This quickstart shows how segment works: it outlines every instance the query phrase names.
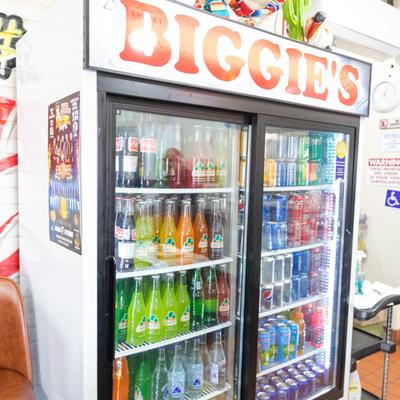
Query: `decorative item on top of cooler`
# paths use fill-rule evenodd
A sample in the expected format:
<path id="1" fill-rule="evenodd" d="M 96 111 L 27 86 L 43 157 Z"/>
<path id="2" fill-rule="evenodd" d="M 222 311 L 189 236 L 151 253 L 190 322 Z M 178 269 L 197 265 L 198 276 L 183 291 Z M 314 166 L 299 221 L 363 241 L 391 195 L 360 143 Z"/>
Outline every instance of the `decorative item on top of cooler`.
<path id="1" fill-rule="evenodd" d="M 326 25 L 325 21 L 326 19 L 326 14 L 323 12 L 317 12 L 313 17 L 308 19 L 305 28 L 305 37 L 307 42 L 312 45 L 321 48 L 330 50 L 332 47 L 334 36 L 330 27 Z"/>
<path id="2" fill-rule="evenodd" d="M 228 9 L 227 1 L 225 0 L 196 0 L 194 3 L 194 7 L 202 9 L 210 13 L 218 16 L 223 17 L 229 18 L 230 15 Z"/>
<path id="3" fill-rule="evenodd" d="M 311 0 L 286 0 L 283 6 L 283 14 L 284 18 L 287 23 L 288 27 L 287 33 L 289 37 L 298 41 L 303 42 L 305 41 L 305 31 L 304 27 L 305 19 L 305 14 L 309 11 L 311 4 Z"/>

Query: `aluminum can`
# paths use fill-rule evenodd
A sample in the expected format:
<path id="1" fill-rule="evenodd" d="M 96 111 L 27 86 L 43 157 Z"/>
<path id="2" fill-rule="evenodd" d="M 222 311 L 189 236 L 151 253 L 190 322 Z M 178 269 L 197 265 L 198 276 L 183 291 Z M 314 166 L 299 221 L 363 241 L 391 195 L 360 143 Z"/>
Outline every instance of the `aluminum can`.
<path id="1" fill-rule="evenodd" d="M 311 261 L 310 251 L 308 250 L 304 250 L 303 252 L 302 250 L 300 274 L 308 274 L 310 270 L 310 259 Z"/>
<path id="2" fill-rule="evenodd" d="M 287 316 L 283 314 L 280 314 L 276 316 L 277 322 L 280 323 L 284 323 L 286 324 L 288 320 L 288 317 Z"/>
<path id="3" fill-rule="evenodd" d="M 282 134 L 278 134 L 277 143 L 277 158 L 282 159 L 287 159 L 288 157 L 288 136 L 285 134 L 284 134 L 280 133 Z"/>
<path id="4" fill-rule="evenodd" d="M 318 218 L 321 212 L 322 202 L 322 196 L 323 196 L 321 191 L 312 191 L 308 193 L 308 203 L 309 203 L 307 207 L 308 213 L 307 217 L 310 218 Z"/>
<path id="5" fill-rule="evenodd" d="M 324 241 L 333 239 L 335 227 L 335 222 L 334 218 L 330 217 L 324 217 L 326 218 L 322 218 L 318 219 L 317 224 L 317 235 L 319 240 L 324 240 Z"/>
<path id="6" fill-rule="evenodd" d="M 264 164 L 264 186 L 269 187 L 274 187 L 278 185 L 276 183 L 277 179 L 277 164 L 276 160 L 272 159 L 265 159 Z"/>
<path id="7" fill-rule="evenodd" d="M 289 355 L 290 333 L 290 328 L 285 324 L 278 324 L 276 330 L 277 328 L 277 350 L 276 361 L 279 363 L 287 362 L 289 359 Z"/>
<path id="8" fill-rule="evenodd" d="M 299 395 L 300 399 L 304 399 L 307 397 L 308 393 L 308 380 L 304 375 L 300 374 L 296 376 L 295 379 L 298 383 L 299 389 Z"/>
<path id="9" fill-rule="evenodd" d="M 287 370 L 288 374 L 289 372 L 290 377 L 294 378 L 297 375 L 299 375 L 299 371 L 295 368 L 293 367 L 289 367 Z"/>
<path id="10" fill-rule="evenodd" d="M 276 375 L 280 377 L 283 381 L 289 378 L 290 376 L 290 374 L 286 371 L 283 369 L 276 371 Z"/>
<path id="11" fill-rule="evenodd" d="M 322 259 L 321 248 L 315 248 L 310 250 L 310 271 L 315 272 L 319 272 L 321 265 Z"/>
<path id="12" fill-rule="evenodd" d="M 302 238 L 302 228 L 303 222 L 301 221 L 291 221 L 287 223 L 288 229 L 288 247 L 296 247 L 301 246 Z"/>
<path id="13" fill-rule="evenodd" d="M 284 280 L 291 279 L 292 275 L 293 267 L 293 255 L 291 254 L 288 254 L 284 255 Z"/>
<path id="14" fill-rule="evenodd" d="M 270 380 L 268 375 L 260 377 L 257 379 L 257 383 L 261 388 L 261 390 L 263 386 L 268 385 Z"/>
<path id="15" fill-rule="evenodd" d="M 276 186 L 283 187 L 287 186 L 287 165 L 286 161 L 281 160 L 277 160 L 276 163 Z"/>
<path id="16" fill-rule="evenodd" d="M 279 256 L 275 257 L 275 262 L 274 277 L 274 281 L 279 282 L 284 280 L 284 265 L 285 261 L 284 256 Z"/>
<path id="17" fill-rule="evenodd" d="M 287 158 L 293 160 L 297 159 L 298 155 L 299 137 L 296 135 L 289 135 L 287 138 Z"/>
<path id="18" fill-rule="evenodd" d="M 309 158 L 310 153 L 309 150 L 310 145 L 309 140 L 309 136 L 307 135 L 303 135 L 298 137 L 298 160 L 308 160 Z"/>
<path id="19" fill-rule="evenodd" d="M 283 303 L 285 304 L 289 304 L 291 303 L 291 299 L 292 283 L 291 279 L 290 279 L 283 281 Z"/>
<path id="20" fill-rule="evenodd" d="M 310 296 L 317 296 L 319 293 L 319 274 L 316 272 L 310 272 L 309 278 L 310 280 Z"/>
<path id="21" fill-rule="evenodd" d="M 299 327 L 296 323 L 292 321 L 288 321 L 287 325 L 289 326 L 290 330 L 290 338 L 289 355 L 289 359 L 293 359 L 297 357 L 299 340 Z"/>
<path id="22" fill-rule="evenodd" d="M 309 369 L 307 365 L 305 363 L 301 362 L 297 364 L 296 367 L 300 372 L 302 374 L 306 371 L 310 370 Z"/>
<path id="23" fill-rule="evenodd" d="M 261 391 L 256 394 L 256 399 L 259 400 L 269 400 L 270 398 L 271 397 L 264 392 L 265 391 Z"/>
<path id="24" fill-rule="evenodd" d="M 274 159 L 278 158 L 278 138 L 279 134 L 275 133 L 266 133 L 265 136 L 265 142 L 264 157 L 270 159 Z"/>
<path id="25" fill-rule="evenodd" d="M 318 387 L 324 387 L 326 384 L 325 373 L 324 369 L 316 365 L 315 365 L 311 367 L 311 369 L 317 376 L 319 382 L 318 383 Z"/>
<path id="26" fill-rule="evenodd" d="M 292 288 L 291 297 L 293 302 L 296 301 L 298 301 L 300 298 L 300 276 L 296 276 L 294 275 L 291 280 L 292 280 Z"/>
<path id="27" fill-rule="evenodd" d="M 309 161 L 308 168 L 309 166 L 309 185 L 314 186 L 318 186 L 318 185 L 322 184 L 322 162 L 320 161 Z"/>
<path id="28" fill-rule="evenodd" d="M 324 184 L 331 185 L 335 181 L 336 175 L 336 167 L 335 158 L 333 158 L 329 161 L 323 161 L 322 164 L 322 183 Z"/>
<path id="29" fill-rule="evenodd" d="M 296 186 L 297 182 L 297 165 L 296 161 L 288 161 L 286 164 L 286 186 L 290 187 L 292 186 Z"/>
<path id="30" fill-rule="evenodd" d="M 282 382 L 276 385 L 277 393 L 277 399 L 280 400 L 290 400 L 290 388 L 286 383 Z"/>
<path id="31" fill-rule="evenodd" d="M 285 223 L 272 223 L 272 222 L 268 224 L 270 224 L 271 246 L 271 250 L 278 250 L 287 248 L 287 224 Z"/>
<path id="32" fill-rule="evenodd" d="M 305 220 L 301 222 L 301 244 L 304 245 L 308 245 L 310 242 L 310 227 L 309 220 Z"/>
<path id="33" fill-rule="evenodd" d="M 299 393 L 299 387 L 298 383 L 295 379 L 291 378 L 289 378 L 285 380 L 285 383 L 289 386 L 290 390 L 290 400 L 300 400 Z"/>
<path id="34" fill-rule="evenodd" d="M 322 146 L 323 148 L 323 138 L 322 134 L 318 133 L 310 133 L 309 138 L 310 136 L 309 142 L 310 140 L 310 149 L 309 153 L 311 161 L 321 161 L 322 159 L 323 151 Z"/>
<path id="35" fill-rule="evenodd" d="M 268 198 L 267 203 L 269 206 L 269 217 L 271 222 L 286 222 L 288 218 L 288 197 L 285 195 L 273 195 Z"/>
<path id="36" fill-rule="evenodd" d="M 273 249 L 272 234 L 272 226 L 273 224 L 269 222 L 263 222 L 262 227 L 262 247 L 263 251 L 269 251 Z"/>
<path id="37" fill-rule="evenodd" d="M 288 200 L 288 220 L 291 221 L 299 221 L 303 220 L 304 214 L 304 195 L 299 194 L 295 194 L 295 195 L 290 196 Z"/>
<path id="38" fill-rule="evenodd" d="M 273 384 L 276 388 L 276 385 L 283 382 L 281 378 L 277 376 L 273 376 L 272 378 L 271 376 L 270 382 L 272 386 Z"/>
<path id="39" fill-rule="evenodd" d="M 318 237 L 317 224 L 317 219 L 315 218 L 311 218 L 307 220 L 308 224 L 308 235 L 309 243 L 311 243 L 311 244 L 316 242 Z"/>
<path id="40" fill-rule="evenodd" d="M 273 303 L 274 287 L 273 283 L 269 283 L 271 284 L 262 284 L 260 290 L 260 302 L 261 310 L 263 311 L 272 310 L 273 308 Z"/>
<path id="41" fill-rule="evenodd" d="M 239 177 L 239 186 L 242 188 L 244 188 L 246 184 L 246 170 L 247 164 L 246 160 L 240 160 Z"/>
<path id="42" fill-rule="evenodd" d="M 300 298 L 305 298 L 309 297 L 309 285 L 310 287 L 309 280 L 309 275 L 307 274 L 301 274 L 300 279 Z"/>
<path id="43" fill-rule="evenodd" d="M 273 257 L 266 257 L 262 259 L 261 266 L 261 282 L 264 284 L 270 284 L 274 282 L 275 278 L 274 279 L 275 271 L 275 258 Z"/>
<path id="44" fill-rule="evenodd" d="M 309 359 L 304 360 L 303 362 L 309 369 L 316 365 L 314 361 L 315 360 Z"/>
<path id="45" fill-rule="evenodd" d="M 274 308 L 278 308 L 283 306 L 283 282 L 276 282 L 274 283 L 273 292 L 273 306 Z"/>
<path id="46" fill-rule="evenodd" d="M 299 252 L 294 252 L 293 255 L 293 273 L 292 271 L 293 276 L 299 276 L 301 272 L 302 268 L 302 266 L 303 252 L 301 251 Z"/>
<path id="47" fill-rule="evenodd" d="M 328 191 L 323 191 L 322 196 L 322 207 L 321 205 L 322 210 L 322 214 L 326 216 L 331 216 L 331 217 L 335 215 L 336 203 L 336 196 L 334 192 Z"/>
<path id="48" fill-rule="evenodd" d="M 308 393 L 311 394 L 317 391 L 318 387 L 319 380 L 316 374 L 312 371 L 305 371 L 303 375 L 307 378 L 308 382 Z"/>
<path id="49" fill-rule="evenodd" d="M 335 134 L 324 134 L 322 140 L 322 158 L 324 161 L 328 161 L 334 159 L 336 159 L 336 139 Z"/>
<path id="50" fill-rule="evenodd" d="M 269 356 L 270 358 L 270 345 L 271 347 L 270 339 L 270 335 L 268 331 L 268 330 L 262 328 L 258 330 L 258 331 L 260 347 L 260 364 L 261 370 L 264 370 L 268 368 L 270 363 Z"/>
<path id="51" fill-rule="evenodd" d="M 263 196 L 263 222 L 271 222 L 270 213 L 272 201 L 272 196 L 267 194 Z"/>
<path id="52" fill-rule="evenodd" d="M 268 330 L 270 337 L 270 351 L 269 358 L 270 364 L 274 364 L 276 355 L 277 350 L 276 343 L 276 328 L 273 324 L 269 323 L 263 325 L 264 329 Z"/>
<path id="53" fill-rule="evenodd" d="M 269 385 L 265 385 L 263 388 L 264 392 L 270 397 L 267 397 L 271 400 L 276 400 L 277 398 L 277 392 L 275 388 L 273 386 Z"/>
<path id="54" fill-rule="evenodd" d="M 296 182 L 297 186 L 308 186 L 309 184 L 309 170 L 308 161 L 298 161 L 297 163 L 296 178 Z"/>

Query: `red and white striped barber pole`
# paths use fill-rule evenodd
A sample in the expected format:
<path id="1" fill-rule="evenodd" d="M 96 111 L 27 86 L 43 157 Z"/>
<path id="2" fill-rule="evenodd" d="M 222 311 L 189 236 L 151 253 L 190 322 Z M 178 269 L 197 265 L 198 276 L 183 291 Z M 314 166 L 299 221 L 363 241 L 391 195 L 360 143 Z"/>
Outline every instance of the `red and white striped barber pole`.
<path id="1" fill-rule="evenodd" d="M 0 90 L 0 276 L 7 277 L 17 280 L 19 268 L 19 248 L 18 215 L 17 166 L 18 163 L 17 152 L 16 103 L 11 97 L 11 91 L 5 90 Z M 10 95 L 5 97 L 4 95 Z"/>

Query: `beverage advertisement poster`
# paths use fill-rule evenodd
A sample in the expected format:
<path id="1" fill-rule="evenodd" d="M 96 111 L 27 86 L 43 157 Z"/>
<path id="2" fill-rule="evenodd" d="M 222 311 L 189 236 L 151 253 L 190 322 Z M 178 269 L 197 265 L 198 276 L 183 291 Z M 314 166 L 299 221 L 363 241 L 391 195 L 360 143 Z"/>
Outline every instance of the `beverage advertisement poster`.
<path id="1" fill-rule="evenodd" d="M 81 254 L 81 227 L 80 204 L 80 131 L 80 93 L 76 92 L 49 105 L 48 110 L 48 157 L 49 185 L 48 189 L 49 203 L 49 230 L 50 240 L 76 253 Z"/>

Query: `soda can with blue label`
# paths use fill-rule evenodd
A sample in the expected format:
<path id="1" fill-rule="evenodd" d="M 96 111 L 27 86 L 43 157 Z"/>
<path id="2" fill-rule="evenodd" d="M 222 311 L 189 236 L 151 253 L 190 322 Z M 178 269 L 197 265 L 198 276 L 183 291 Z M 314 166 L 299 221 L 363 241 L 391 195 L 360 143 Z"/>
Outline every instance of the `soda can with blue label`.
<path id="1" fill-rule="evenodd" d="M 293 255 L 293 268 L 292 275 L 295 276 L 299 276 L 301 272 L 302 266 L 302 262 L 303 252 L 294 252 Z"/>
<path id="2" fill-rule="evenodd" d="M 277 328 L 277 350 L 276 361 L 279 363 L 283 363 L 288 361 L 289 359 L 290 331 L 290 329 L 286 324 L 278 323 Z"/>
<path id="3" fill-rule="evenodd" d="M 279 161 L 276 161 L 276 186 L 281 187 L 286 187 L 287 185 L 287 165 L 286 161 L 281 160 L 277 160 Z"/>
<path id="4" fill-rule="evenodd" d="M 300 298 L 305 298 L 309 297 L 309 292 L 310 294 L 309 287 L 310 287 L 309 276 L 308 274 L 302 274 L 300 277 Z"/>
<path id="5" fill-rule="evenodd" d="M 279 250 L 287 248 L 287 224 L 284 222 L 274 223 L 276 222 L 272 222 L 267 224 L 271 227 L 269 227 L 269 232 L 270 237 L 267 236 L 268 243 L 268 247 L 272 247 L 268 250 Z"/>
<path id="6" fill-rule="evenodd" d="M 288 161 L 286 164 L 286 186 L 291 187 L 296 186 L 297 182 L 297 162 L 295 161 Z"/>
<path id="7" fill-rule="evenodd" d="M 285 134 L 281 134 L 278 134 L 277 143 L 277 158 L 281 159 L 285 159 L 288 158 L 288 136 Z"/>
<path id="8" fill-rule="evenodd" d="M 270 222 L 270 214 L 271 198 L 272 196 L 268 194 L 267 194 L 263 196 L 263 222 Z"/>
<path id="9" fill-rule="evenodd" d="M 277 399 L 282 400 L 290 400 L 290 388 L 286 383 L 282 382 L 276 385 L 277 393 Z"/>
<path id="10" fill-rule="evenodd" d="M 307 250 L 300 252 L 302 253 L 301 258 L 301 264 L 300 273 L 303 274 L 308 274 L 310 270 L 311 255 L 309 250 Z"/>
<path id="11" fill-rule="evenodd" d="M 293 359 L 297 357 L 298 350 L 299 336 L 299 327 L 296 323 L 292 321 L 288 321 L 287 324 L 289 326 L 290 330 L 290 340 L 289 355 L 289 359 Z"/>
<path id="12" fill-rule="evenodd" d="M 271 222 L 286 222 L 288 218 L 288 197 L 285 195 L 271 195 L 270 198 L 269 203 L 268 201 L 270 208 L 269 213 L 270 213 L 269 217 Z"/>
<path id="13" fill-rule="evenodd" d="M 304 375 L 300 374 L 295 377 L 296 382 L 297 381 L 299 389 L 299 395 L 300 399 L 306 398 L 308 394 L 308 380 Z"/>
<path id="14" fill-rule="evenodd" d="M 303 375 L 307 378 L 308 382 L 308 393 L 311 394 L 317 391 L 318 387 L 319 380 L 317 376 L 317 374 L 312 371 L 305 371 Z"/>
<path id="15" fill-rule="evenodd" d="M 325 373 L 324 369 L 321 368 L 315 365 L 316 366 L 311 367 L 311 370 L 315 373 L 316 373 L 318 380 L 318 387 L 322 387 L 326 385 L 325 382 Z"/>
<path id="16" fill-rule="evenodd" d="M 298 383 L 295 379 L 291 378 L 289 378 L 285 380 L 285 383 L 289 386 L 290 390 L 290 400 L 299 400 L 301 399 L 299 395 L 299 387 Z"/>
<path id="17" fill-rule="evenodd" d="M 293 276 L 292 279 L 292 291 L 291 293 L 292 301 L 298 301 L 300 297 L 300 277 L 298 276 Z"/>
<path id="18" fill-rule="evenodd" d="M 258 331 L 260 347 L 260 364 L 261 370 L 266 370 L 269 366 L 270 362 L 269 357 L 270 359 L 270 345 L 271 347 L 270 336 L 268 330 L 262 328 L 258 330 Z"/>

